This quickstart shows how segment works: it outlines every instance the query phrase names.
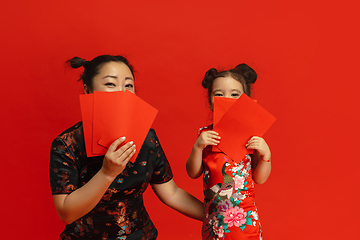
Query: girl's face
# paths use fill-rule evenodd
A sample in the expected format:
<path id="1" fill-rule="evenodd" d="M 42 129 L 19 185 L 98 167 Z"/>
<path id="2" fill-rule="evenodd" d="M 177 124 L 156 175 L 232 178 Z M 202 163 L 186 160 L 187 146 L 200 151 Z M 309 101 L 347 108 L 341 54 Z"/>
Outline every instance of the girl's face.
<path id="1" fill-rule="evenodd" d="M 105 91 L 109 92 L 116 91 L 120 91 L 125 92 L 125 90 L 129 90 L 130 92 L 135 93 L 134 78 L 128 66 L 121 62 L 116 62 L 112 61 L 107 63 L 106 63 L 100 67 L 99 72 L 93 79 L 93 84 L 92 89 L 85 85 L 84 88 L 85 93 L 91 93 L 95 91 Z"/>
<path id="2" fill-rule="evenodd" d="M 212 87 L 211 100 L 211 104 L 210 109 L 213 110 L 214 98 L 216 96 L 220 97 L 235 98 L 239 98 L 244 91 L 243 87 L 241 83 L 230 76 L 226 76 L 228 77 L 219 77 L 214 80 Z"/>

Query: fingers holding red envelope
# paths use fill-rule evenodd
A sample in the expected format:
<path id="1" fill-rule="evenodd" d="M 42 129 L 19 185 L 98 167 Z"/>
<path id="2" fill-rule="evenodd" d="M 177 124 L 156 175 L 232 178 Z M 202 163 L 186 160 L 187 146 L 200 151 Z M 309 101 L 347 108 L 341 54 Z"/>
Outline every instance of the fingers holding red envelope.
<path id="1" fill-rule="evenodd" d="M 125 142 L 125 137 L 121 137 L 113 142 L 110 146 L 106 154 L 105 155 L 103 162 L 103 167 L 102 167 L 106 174 L 112 177 L 115 177 L 123 171 L 126 166 L 128 162 L 135 153 L 136 151 L 136 146 L 132 141 L 128 142 L 121 146 L 121 144 Z"/>
<path id="2" fill-rule="evenodd" d="M 221 142 L 220 141 L 221 138 L 217 132 L 213 131 L 209 130 L 211 131 L 205 131 L 201 133 L 196 142 L 196 146 L 197 146 L 202 149 L 209 145 L 217 145 Z"/>
<path id="3" fill-rule="evenodd" d="M 269 146 L 263 138 L 257 136 L 253 136 L 248 142 L 246 145 L 246 148 L 258 151 L 260 155 L 261 155 L 263 159 L 267 159 L 266 160 L 271 158 L 271 154 Z"/>

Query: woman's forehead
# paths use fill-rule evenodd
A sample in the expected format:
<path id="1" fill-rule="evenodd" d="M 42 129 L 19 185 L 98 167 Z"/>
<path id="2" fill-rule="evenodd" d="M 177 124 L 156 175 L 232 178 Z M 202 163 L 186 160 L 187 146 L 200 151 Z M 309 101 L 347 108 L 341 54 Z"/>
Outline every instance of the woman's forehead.
<path id="1" fill-rule="evenodd" d="M 133 75 L 130 69 L 125 63 L 121 62 L 116 62 L 112 61 L 103 64 L 100 67 L 98 73 L 101 75 L 105 76 L 107 75 L 117 77 L 124 76 L 128 77 L 127 78 L 131 76 L 133 79 Z"/>

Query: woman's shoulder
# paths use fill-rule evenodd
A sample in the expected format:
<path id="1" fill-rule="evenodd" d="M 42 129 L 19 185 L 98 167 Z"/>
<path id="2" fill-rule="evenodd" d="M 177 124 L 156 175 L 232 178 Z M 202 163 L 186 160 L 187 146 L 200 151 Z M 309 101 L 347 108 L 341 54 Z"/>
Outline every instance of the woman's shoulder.
<path id="1" fill-rule="evenodd" d="M 81 120 L 80 122 L 77 123 L 60 133 L 57 137 L 61 137 L 60 138 L 66 135 L 70 134 L 74 132 L 79 132 L 79 133 L 81 132 L 82 134 L 82 129 L 83 125 Z"/>
<path id="2" fill-rule="evenodd" d="M 155 144 L 153 143 L 157 144 L 159 142 L 156 132 L 153 128 L 150 128 L 146 137 L 146 138 L 150 143 Z"/>
<path id="3" fill-rule="evenodd" d="M 81 121 L 70 127 L 61 133 L 54 139 L 53 144 L 55 143 L 62 142 L 69 146 L 70 145 L 77 143 L 83 142 L 83 126 Z"/>

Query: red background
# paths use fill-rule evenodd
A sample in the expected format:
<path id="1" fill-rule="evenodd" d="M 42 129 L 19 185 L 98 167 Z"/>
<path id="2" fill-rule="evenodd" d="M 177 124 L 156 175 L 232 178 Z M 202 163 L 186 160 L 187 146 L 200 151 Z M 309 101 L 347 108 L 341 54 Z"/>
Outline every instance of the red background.
<path id="1" fill-rule="evenodd" d="M 200 83 L 205 72 L 211 67 L 231 68 L 245 61 L 258 72 L 258 82 L 254 85 L 253 98 L 278 119 L 264 136 L 271 148 L 273 156 L 273 170 L 266 184 L 256 187 L 256 197 L 265 239 L 355 239 L 360 210 L 356 198 L 359 187 L 359 113 L 359 38 L 358 34 L 359 16 L 355 0 L 333 1 L 306 0 L 293 2 L 284 0 L 262 1 L 193 1 L 188 0 L 176 1 L 63 1 L 3 1 L 0 11 L 1 49 L 1 138 L 2 166 L 0 170 L 1 194 L 1 239 L 57 239 L 64 226 L 58 218 L 53 205 L 49 185 L 48 168 L 50 143 L 55 136 L 81 119 L 78 95 L 82 93 L 81 83 L 76 82 L 81 70 L 66 69 L 63 62 L 76 55 L 90 60 L 99 54 L 121 54 L 126 56 L 136 68 L 136 90 L 138 95 L 160 111 L 153 125 L 170 162 L 178 185 L 202 199 L 202 179 L 192 180 L 186 174 L 185 163 L 197 135 L 198 128 L 210 123 L 206 94 Z M 146 194 L 146 206 L 159 232 L 159 239 L 200 239 L 201 223 L 185 217 L 164 205 L 148 190 Z"/>

